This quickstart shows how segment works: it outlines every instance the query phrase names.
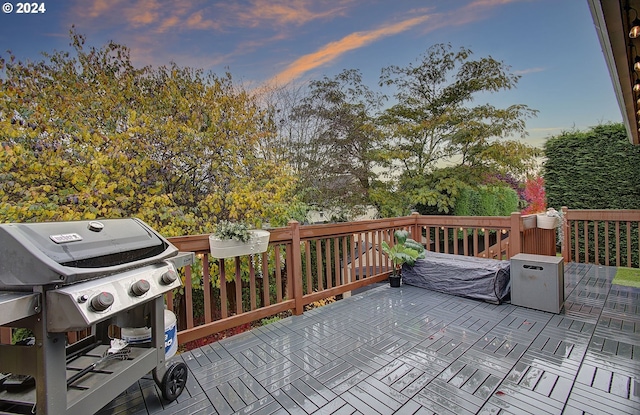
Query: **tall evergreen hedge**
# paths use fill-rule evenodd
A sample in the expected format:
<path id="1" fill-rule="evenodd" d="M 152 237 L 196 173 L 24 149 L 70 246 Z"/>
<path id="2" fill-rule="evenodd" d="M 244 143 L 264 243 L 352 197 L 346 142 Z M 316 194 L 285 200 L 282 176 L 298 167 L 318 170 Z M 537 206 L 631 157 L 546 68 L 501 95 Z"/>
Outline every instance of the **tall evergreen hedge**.
<path id="1" fill-rule="evenodd" d="M 547 140 L 544 148 L 547 159 L 543 172 L 548 206 L 558 208 L 565 205 L 571 209 L 640 209 L 640 146 L 631 146 L 623 124 L 609 124 L 593 127 L 590 131 L 565 133 Z M 632 222 L 629 234 L 625 226 L 621 227 L 619 248 L 615 243 L 615 230 L 612 223 L 609 227 L 609 263 L 615 265 L 616 255 L 622 259 L 622 265 L 626 264 L 627 250 L 627 239 L 631 238 L 632 267 L 640 267 L 637 249 L 638 245 L 638 225 Z M 586 250 L 583 242 L 584 238 L 582 226 L 580 225 L 577 236 L 575 228 L 571 228 L 572 240 L 577 237 L 580 242 L 577 252 L 573 244 L 569 248 L 573 257 L 584 258 Z M 599 263 L 605 263 L 605 233 L 604 222 L 599 221 L 598 228 Z M 590 235 L 588 248 L 592 262 L 595 249 L 595 242 Z M 587 225 L 592 229 L 595 223 L 591 222 Z"/>
<path id="2" fill-rule="evenodd" d="M 631 145 L 622 124 L 608 124 L 595 127 L 585 132 L 568 132 L 552 138 L 545 143 L 544 150 L 547 160 L 544 165 L 543 173 L 548 206 L 558 209 L 562 206 L 567 206 L 571 209 L 640 209 L 640 147 Z"/>

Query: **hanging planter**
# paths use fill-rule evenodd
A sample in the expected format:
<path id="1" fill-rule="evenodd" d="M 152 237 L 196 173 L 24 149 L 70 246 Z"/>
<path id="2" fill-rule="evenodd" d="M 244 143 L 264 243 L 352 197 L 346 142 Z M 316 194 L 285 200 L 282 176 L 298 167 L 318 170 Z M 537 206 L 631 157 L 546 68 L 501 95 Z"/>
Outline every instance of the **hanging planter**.
<path id="1" fill-rule="evenodd" d="M 216 227 L 215 233 L 209 236 L 209 241 L 211 256 L 220 259 L 261 253 L 267 251 L 270 235 L 269 231 L 262 230 L 248 230 L 245 224 L 222 221 Z"/>
<path id="2" fill-rule="evenodd" d="M 537 225 L 537 215 L 525 215 L 527 216 L 522 216 L 523 228 L 525 230 L 535 228 Z"/>
<path id="3" fill-rule="evenodd" d="M 266 251 L 269 243 L 270 233 L 264 230 L 252 230 L 248 232 L 251 236 L 247 242 L 243 242 L 238 240 L 232 239 L 223 240 L 219 239 L 214 235 L 210 235 L 209 240 L 211 256 L 218 259 L 229 258 L 238 256 L 262 253 Z"/>
<path id="4" fill-rule="evenodd" d="M 546 213 L 538 214 L 537 217 L 537 227 L 544 229 L 553 229 L 557 228 L 560 222 L 560 213 L 551 207 Z"/>

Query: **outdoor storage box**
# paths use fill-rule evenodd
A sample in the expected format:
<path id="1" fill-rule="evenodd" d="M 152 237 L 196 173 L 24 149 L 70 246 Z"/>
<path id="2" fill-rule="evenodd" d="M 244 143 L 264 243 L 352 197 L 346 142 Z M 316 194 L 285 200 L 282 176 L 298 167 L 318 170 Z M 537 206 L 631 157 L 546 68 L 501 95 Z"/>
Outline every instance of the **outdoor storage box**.
<path id="1" fill-rule="evenodd" d="M 511 304 L 554 313 L 560 313 L 564 300 L 564 270 L 562 257 L 527 254 L 517 254 L 511 258 L 510 272 L 511 276 Z"/>

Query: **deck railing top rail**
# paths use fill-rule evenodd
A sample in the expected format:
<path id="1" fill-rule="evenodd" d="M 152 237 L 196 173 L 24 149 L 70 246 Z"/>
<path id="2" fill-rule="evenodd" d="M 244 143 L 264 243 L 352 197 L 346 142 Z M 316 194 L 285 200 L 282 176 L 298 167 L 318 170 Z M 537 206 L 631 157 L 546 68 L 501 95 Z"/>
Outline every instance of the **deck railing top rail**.
<path id="1" fill-rule="evenodd" d="M 567 220 L 576 220 L 599 221 L 640 221 L 640 210 L 583 210 L 563 209 L 564 215 Z"/>

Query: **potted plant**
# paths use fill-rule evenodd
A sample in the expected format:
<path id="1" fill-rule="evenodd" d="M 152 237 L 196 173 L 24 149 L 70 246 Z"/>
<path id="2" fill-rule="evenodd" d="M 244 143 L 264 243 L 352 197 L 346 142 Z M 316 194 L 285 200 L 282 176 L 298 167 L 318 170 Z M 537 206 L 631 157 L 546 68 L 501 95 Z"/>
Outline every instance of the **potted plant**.
<path id="1" fill-rule="evenodd" d="M 391 248 L 385 240 L 381 244 L 383 252 L 387 255 L 392 262 L 393 266 L 392 274 L 389 277 L 390 286 L 395 287 L 399 287 L 401 282 L 401 272 L 403 264 L 412 266 L 416 260 L 425 258 L 425 250 L 424 246 L 409 237 L 409 232 L 405 230 L 398 230 L 394 232 L 396 242 Z"/>
<path id="2" fill-rule="evenodd" d="M 267 251 L 270 235 L 269 231 L 250 229 L 244 224 L 222 220 L 216 226 L 215 232 L 209 236 L 210 250 L 212 257 L 219 259 L 261 253 Z"/>
<path id="3" fill-rule="evenodd" d="M 544 229 L 554 229 L 560 225 L 561 214 L 556 210 L 550 207 L 546 212 L 537 215 L 537 227 Z"/>

